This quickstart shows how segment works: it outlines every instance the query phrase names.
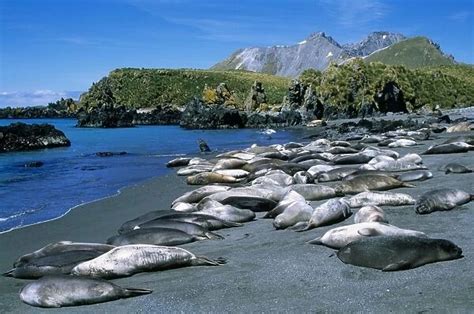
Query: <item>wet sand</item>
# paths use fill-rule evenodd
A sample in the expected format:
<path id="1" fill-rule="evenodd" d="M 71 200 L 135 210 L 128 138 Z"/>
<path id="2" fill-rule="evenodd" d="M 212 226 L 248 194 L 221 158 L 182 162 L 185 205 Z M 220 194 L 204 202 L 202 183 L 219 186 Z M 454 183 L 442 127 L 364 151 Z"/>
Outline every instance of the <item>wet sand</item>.
<path id="1" fill-rule="evenodd" d="M 271 220 L 259 219 L 238 228 L 218 230 L 226 239 L 201 241 L 181 246 L 198 255 L 227 258 L 228 264 L 217 267 L 191 267 L 151 273 L 143 273 L 113 281 L 123 286 L 153 289 L 153 293 L 146 296 L 93 305 L 59 309 L 39 309 L 22 304 L 17 292 L 29 281 L 0 277 L 0 312 L 103 312 L 107 313 L 142 312 L 337 312 L 472 312 L 474 308 L 474 202 L 447 212 L 436 212 L 429 215 L 417 215 L 412 206 L 400 207 L 383 207 L 391 224 L 399 227 L 423 231 L 431 237 L 451 240 L 463 249 L 464 258 L 452 261 L 430 264 L 411 270 L 387 273 L 372 269 L 362 268 L 344 264 L 333 254 L 334 250 L 304 243 L 321 235 L 335 226 L 324 227 L 301 233 L 274 230 Z M 119 195 L 78 207 L 60 219 L 0 234 L 0 272 L 7 271 L 18 256 L 35 250 L 49 243 L 63 240 L 101 242 L 113 235 L 123 222 L 151 210 L 168 208 L 173 199 L 194 187 L 185 186 L 184 178 L 172 175 L 153 179 L 136 186 L 124 189 Z M 443 187 L 455 187 L 474 193 L 474 174 L 445 174 L 437 168 L 450 162 L 458 162 L 474 169 L 474 151 L 459 154 L 422 156 L 425 164 L 435 174 L 432 179 L 422 182 L 414 182 L 418 187 L 393 190 L 407 193 L 415 197 L 431 189 Z M 435 141 L 431 140 L 411 148 L 395 149 L 403 154 L 407 152 L 422 152 Z M 437 143 L 460 133 L 437 135 Z M 353 223 L 352 218 L 338 225 Z M 313 207 L 322 202 L 312 202 Z"/>

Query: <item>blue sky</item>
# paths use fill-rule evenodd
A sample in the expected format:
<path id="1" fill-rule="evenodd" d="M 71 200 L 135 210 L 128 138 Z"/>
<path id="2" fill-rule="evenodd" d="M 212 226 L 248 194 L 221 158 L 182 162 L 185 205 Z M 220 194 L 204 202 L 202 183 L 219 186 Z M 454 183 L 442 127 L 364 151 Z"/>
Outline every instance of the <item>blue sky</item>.
<path id="1" fill-rule="evenodd" d="M 342 0 L 338 1 L 322 0 L 221 0 L 215 1 L 173 0 L 0 0 L 0 107 L 8 105 L 16 106 L 45 104 L 61 97 L 76 96 L 110 71 L 117 67 L 207 68 L 241 47 L 297 43 L 315 31 L 324 31 L 341 43 L 359 41 L 371 31 L 385 30 L 402 33 L 407 36 L 424 35 L 439 43 L 444 51 L 453 55 L 458 61 L 474 63 L 474 0 Z"/>

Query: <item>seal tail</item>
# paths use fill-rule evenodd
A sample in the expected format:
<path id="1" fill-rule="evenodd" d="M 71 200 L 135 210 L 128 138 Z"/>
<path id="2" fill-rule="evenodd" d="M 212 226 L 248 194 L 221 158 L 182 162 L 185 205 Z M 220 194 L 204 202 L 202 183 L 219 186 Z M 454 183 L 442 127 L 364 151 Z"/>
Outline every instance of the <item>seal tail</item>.
<path id="1" fill-rule="evenodd" d="M 130 288 L 124 288 L 123 290 L 124 294 L 124 298 L 134 297 L 137 296 L 144 295 L 152 293 L 152 290 L 148 289 Z"/>
<path id="2" fill-rule="evenodd" d="M 309 244 L 320 245 L 324 245 L 321 239 L 321 237 L 320 237 L 318 238 L 317 238 L 313 240 L 306 242 Z"/>
<path id="3" fill-rule="evenodd" d="M 225 220 L 226 221 L 223 221 L 224 226 L 227 227 L 240 227 L 244 225 L 241 223 L 229 221 Z"/>
<path id="4" fill-rule="evenodd" d="M 2 274 L 2 276 L 9 277 L 13 277 L 13 274 L 15 270 L 15 268 L 12 269 Z"/>
<path id="5" fill-rule="evenodd" d="M 288 228 L 288 229 L 292 230 L 296 232 L 302 232 L 307 231 L 313 229 L 313 228 L 309 222 L 302 222 Z"/>
<path id="6" fill-rule="evenodd" d="M 416 185 L 406 182 L 404 182 L 400 185 L 403 187 L 408 187 L 412 188 L 416 187 Z"/>
<path id="7" fill-rule="evenodd" d="M 203 256 L 195 256 L 197 257 L 193 260 L 192 265 L 197 266 L 219 266 L 223 264 L 226 264 L 227 260 L 225 258 L 221 257 L 218 258 L 213 260 Z"/>
<path id="8" fill-rule="evenodd" d="M 471 194 L 470 196 L 470 200 L 473 201 L 474 199 L 474 194 Z"/>
<path id="9" fill-rule="evenodd" d="M 224 237 L 216 233 L 212 232 L 206 232 L 205 235 L 207 239 L 216 240 L 220 240 L 224 239 Z"/>

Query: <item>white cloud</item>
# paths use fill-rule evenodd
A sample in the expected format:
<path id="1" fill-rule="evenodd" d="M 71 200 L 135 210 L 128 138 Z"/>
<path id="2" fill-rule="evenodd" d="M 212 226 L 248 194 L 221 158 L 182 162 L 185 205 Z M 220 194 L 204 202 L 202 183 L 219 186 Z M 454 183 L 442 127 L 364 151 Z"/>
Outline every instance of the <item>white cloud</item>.
<path id="1" fill-rule="evenodd" d="M 460 12 L 456 12 L 448 16 L 448 19 L 458 22 L 464 22 L 471 16 L 471 12 L 467 11 L 458 11 Z"/>
<path id="2" fill-rule="evenodd" d="M 0 92 L 0 107 L 20 107 L 31 106 L 46 105 L 50 102 L 54 102 L 62 98 L 69 98 L 78 99 L 81 93 L 82 92 L 76 91 L 64 91 L 40 90 L 36 90 L 34 91 L 20 91 L 8 92 L 4 91 Z"/>

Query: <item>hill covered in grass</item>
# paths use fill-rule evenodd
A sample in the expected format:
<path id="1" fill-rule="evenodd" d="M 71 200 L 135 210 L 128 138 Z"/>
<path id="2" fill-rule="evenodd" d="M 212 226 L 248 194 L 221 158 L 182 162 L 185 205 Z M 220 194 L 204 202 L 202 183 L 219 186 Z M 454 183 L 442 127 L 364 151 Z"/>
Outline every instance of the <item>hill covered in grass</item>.
<path id="1" fill-rule="evenodd" d="M 224 71 L 218 70 L 170 69 L 149 69 L 123 68 L 114 70 L 107 76 L 92 85 L 87 92 L 80 97 L 80 107 L 96 107 L 101 104 L 123 105 L 127 108 L 137 108 L 154 107 L 158 105 L 169 104 L 175 106 L 183 106 L 196 96 L 200 97 L 206 85 L 213 89 L 221 83 L 226 83 L 227 87 L 235 93 L 236 102 L 242 106 L 255 80 L 262 83 L 267 95 L 268 104 L 275 104 L 280 103 L 287 91 L 289 79 L 261 73 L 231 70 Z"/>
<path id="2" fill-rule="evenodd" d="M 374 103 L 377 107 L 377 97 L 387 84 L 392 83 L 403 93 L 403 101 L 408 111 L 416 110 L 422 107 L 433 108 L 438 105 L 442 108 L 448 108 L 474 105 L 474 67 L 466 65 L 446 65 L 426 67 L 412 70 L 400 65 L 388 65 L 378 62 L 367 63 L 362 59 L 358 58 L 341 65 L 333 63 L 323 72 L 312 70 L 305 70 L 300 77 L 302 83 L 312 86 L 321 102 L 327 106 L 344 111 L 351 107 L 357 112 L 364 104 Z"/>
<path id="3" fill-rule="evenodd" d="M 371 54 L 364 59 L 367 62 L 380 62 L 389 65 L 402 65 L 412 69 L 429 66 L 453 65 L 455 62 L 452 57 L 443 54 L 438 45 L 434 43 L 426 37 L 414 37 L 399 42 L 377 51 Z"/>

